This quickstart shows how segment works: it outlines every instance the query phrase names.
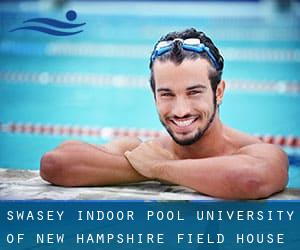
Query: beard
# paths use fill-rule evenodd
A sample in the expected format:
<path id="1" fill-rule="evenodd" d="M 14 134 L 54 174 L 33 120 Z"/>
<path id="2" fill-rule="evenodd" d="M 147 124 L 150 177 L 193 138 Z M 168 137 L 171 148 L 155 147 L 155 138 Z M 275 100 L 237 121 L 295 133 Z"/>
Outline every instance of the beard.
<path id="1" fill-rule="evenodd" d="M 195 143 L 202 138 L 205 133 L 208 129 L 213 121 L 216 113 L 216 104 L 214 101 L 214 110 L 210 118 L 207 123 L 203 129 L 199 128 L 198 128 L 196 132 L 193 136 L 183 139 L 178 138 L 173 132 L 171 128 L 167 126 L 165 122 L 159 116 L 160 121 L 174 141 L 178 144 L 182 146 L 187 146 L 191 145 Z"/>

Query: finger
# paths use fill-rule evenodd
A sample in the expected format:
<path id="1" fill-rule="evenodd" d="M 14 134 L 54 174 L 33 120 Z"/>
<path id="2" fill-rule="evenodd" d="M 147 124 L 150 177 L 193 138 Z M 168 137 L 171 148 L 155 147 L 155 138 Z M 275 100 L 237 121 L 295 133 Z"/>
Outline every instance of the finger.
<path id="1" fill-rule="evenodd" d="M 167 149 L 163 148 L 161 144 L 159 142 L 155 141 L 149 141 L 148 146 L 153 150 L 158 153 L 169 153 L 169 151 Z"/>
<path id="2" fill-rule="evenodd" d="M 158 143 L 158 142 L 154 140 L 151 140 L 146 143 L 149 145 L 155 147 L 161 147 L 160 143 Z"/>
<path id="3" fill-rule="evenodd" d="M 154 145 L 155 141 L 154 143 L 154 140 L 150 140 L 146 142 L 148 145 Z"/>
<path id="4" fill-rule="evenodd" d="M 170 159 L 176 159 L 176 156 L 171 152 L 167 149 L 162 147 L 159 143 L 155 142 L 155 144 L 157 145 L 153 146 L 153 151 L 154 149 L 156 153 L 164 156 Z"/>
<path id="5" fill-rule="evenodd" d="M 129 151 L 127 151 L 124 153 L 125 157 L 128 157 L 129 156 L 131 152 Z"/>
<path id="6" fill-rule="evenodd" d="M 151 141 L 147 142 L 147 150 L 151 150 L 153 152 L 159 152 L 162 148 L 159 143 L 158 143 L 154 141 Z"/>
<path id="7" fill-rule="evenodd" d="M 131 163 L 132 163 L 134 157 L 132 156 L 134 156 L 131 151 L 127 151 L 124 153 L 124 157 Z"/>

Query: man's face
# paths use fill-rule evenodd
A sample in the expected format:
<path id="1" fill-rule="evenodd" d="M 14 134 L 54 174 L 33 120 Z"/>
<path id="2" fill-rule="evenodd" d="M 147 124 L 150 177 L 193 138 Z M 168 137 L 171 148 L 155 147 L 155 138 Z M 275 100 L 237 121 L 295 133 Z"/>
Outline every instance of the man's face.
<path id="1" fill-rule="evenodd" d="M 208 76 L 209 63 L 204 59 L 199 58 L 195 60 L 185 59 L 179 66 L 170 61 L 163 62 L 157 61 L 155 62 L 153 67 L 155 83 L 156 105 L 160 120 L 176 143 L 183 145 L 190 145 L 199 140 L 210 125 L 214 117 L 216 108 L 214 104 L 214 98 L 213 93 Z"/>

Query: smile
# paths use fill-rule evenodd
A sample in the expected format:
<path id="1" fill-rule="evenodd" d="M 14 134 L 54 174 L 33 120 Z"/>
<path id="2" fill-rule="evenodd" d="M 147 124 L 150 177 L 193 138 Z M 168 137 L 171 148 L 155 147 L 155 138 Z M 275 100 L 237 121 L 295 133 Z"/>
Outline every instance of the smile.
<path id="1" fill-rule="evenodd" d="M 193 118 L 183 119 L 171 119 L 171 122 L 176 125 L 176 126 L 181 128 L 185 128 L 189 126 L 193 123 L 199 118 L 197 117 L 191 117 Z"/>

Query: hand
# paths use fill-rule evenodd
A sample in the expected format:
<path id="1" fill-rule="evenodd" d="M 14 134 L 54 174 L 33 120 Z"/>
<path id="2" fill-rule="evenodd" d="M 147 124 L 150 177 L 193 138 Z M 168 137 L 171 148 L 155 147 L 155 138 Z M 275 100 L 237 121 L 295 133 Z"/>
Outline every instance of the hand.
<path id="1" fill-rule="evenodd" d="M 160 165 L 163 165 L 157 163 L 163 163 L 163 161 L 174 160 L 178 158 L 170 152 L 162 147 L 159 143 L 152 141 L 142 143 L 132 151 L 126 151 L 124 155 L 130 163 L 133 168 L 139 173 L 144 176 L 151 179 L 155 178 L 159 178 Z"/>

